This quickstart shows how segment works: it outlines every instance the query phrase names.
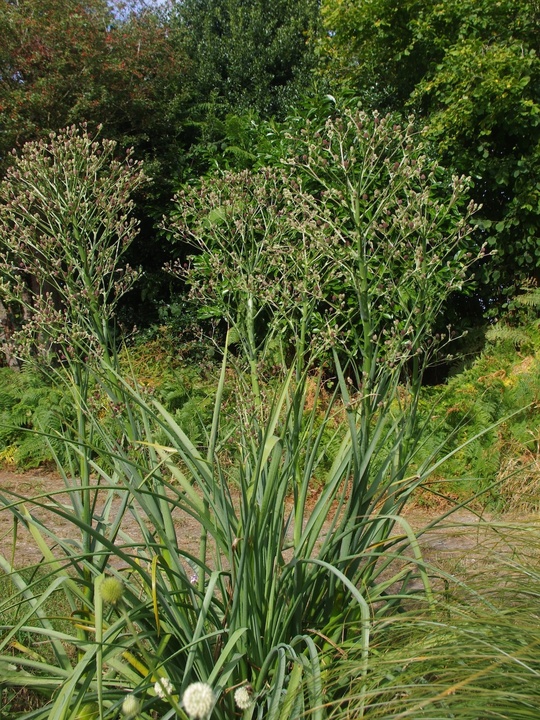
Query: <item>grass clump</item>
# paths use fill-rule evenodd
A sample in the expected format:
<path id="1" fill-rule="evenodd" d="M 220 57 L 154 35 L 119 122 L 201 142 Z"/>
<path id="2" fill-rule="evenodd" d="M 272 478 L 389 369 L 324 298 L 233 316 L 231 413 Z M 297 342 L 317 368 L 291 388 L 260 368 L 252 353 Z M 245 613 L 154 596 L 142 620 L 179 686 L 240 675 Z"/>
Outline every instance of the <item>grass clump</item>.
<path id="1" fill-rule="evenodd" d="M 405 613 L 380 619 L 373 628 L 372 661 L 367 679 L 360 676 L 358 648 L 353 644 L 341 647 L 328 666 L 328 683 L 334 683 L 338 697 L 328 710 L 328 718 L 448 718 L 493 719 L 502 717 L 517 720 L 534 717 L 538 703 L 540 679 L 538 616 L 539 584 L 538 525 L 512 525 L 499 522 L 476 521 L 476 540 L 472 549 L 454 548 L 448 551 L 446 561 L 431 568 L 444 582 L 433 606 L 428 609 L 420 600 Z M 449 564 L 455 570 L 461 558 L 471 560 L 471 553 L 476 562 L 459 566 L 459 574 L 449 572 Z M 429 539 L 425 545 L 429 562 Z"/>

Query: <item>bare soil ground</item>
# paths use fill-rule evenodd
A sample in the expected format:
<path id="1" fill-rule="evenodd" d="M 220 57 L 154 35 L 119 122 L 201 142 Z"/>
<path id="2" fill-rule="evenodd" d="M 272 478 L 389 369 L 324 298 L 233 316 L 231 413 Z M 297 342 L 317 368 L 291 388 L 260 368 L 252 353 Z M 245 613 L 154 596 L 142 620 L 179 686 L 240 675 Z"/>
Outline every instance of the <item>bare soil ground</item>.
<path id="1" fill-rule="evenodd" d="M 40 562 L 42 555 L 32 535 L 20 522 L 15 524 L 12 510 L 4 505 L 7 499 L 19 509 L 26 508 L 57 536 L 64 539 L 76 541 L 76 530 L 68 518 L 61 517 L 49 507 L 61 503 L 67 515 L 72 507 L 72 500 L 63 480 L 59 475 L 53 472 L 38 470 L 22 474 L 0 470 L 0 497 L 4 498 L 0 503 L 0 552 L 16 569 Z M 178 512 L 175 521 L 177 530 L 181 536 L 184 549 L 197 554 L 200 526 L 187 514 Z M 125 513 L 122 523 L 122 532 L 136 540 L 141 538 L 140 530 L 137 522 L 129 513 Z M 97 512 L 102 504 L 98 494 Z M 119 498 L 115 504 L 121 504 Z"/>
<path id="2" fill-rule="evenodd" d="M 416 533 L 420 533 L 420 542 L 424 555 L 430 563 L 438 567 L 442 565 L 451 569 L 459 568 L 466 573 L 475 572 L 477 566 L 486 569 L 490 564 L 488 558 L 520 554 L 524 536 L 528 536 L 527 548 L 540 548 L 540 517 L 536 515 L 508 516 L 496 519 L 485 514 L 477 514 L 463 510 L 456 511 L 423 534 L 423 529 L 442 515 L 445 509 L 427 509 L 411 506 L 404 517 Z M 62 502 L 68 512 L 71 502 L 62 478 L 53 472 L 39 470 L 21 474 L 0 470 L 0 496 L 15 503 L 18 498 L 38 498 L 42 506 L 37 509 L 32 503 L 32 511 L 58 536 L 69 539 L 74 529 L 70 522 L 47 509 L 51 497 Z M 14 528 L 13 513 L 0 502 L 0 553 L 17 567 L 21 567 L 40 562 L 41 554 L 29 532 L 20 523 Z M 200 526 L 189 515 L 178 512 L 175 521 L 182 548 L 197 555 Z M 136 539 L 141 536 L 137 523 L 130 515 L 126 513 L 122 527 L 126 534 Z M 396 526 L 395 532 L 399 534 L 401 530 Z"/>

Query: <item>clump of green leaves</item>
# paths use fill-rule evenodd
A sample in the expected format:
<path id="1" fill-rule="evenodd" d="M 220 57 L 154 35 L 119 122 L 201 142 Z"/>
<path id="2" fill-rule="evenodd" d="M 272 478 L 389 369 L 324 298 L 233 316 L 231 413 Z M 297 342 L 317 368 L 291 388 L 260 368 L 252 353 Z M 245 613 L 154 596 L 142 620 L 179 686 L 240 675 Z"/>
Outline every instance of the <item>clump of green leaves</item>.
<path id="1" fill-rule="evenodd" d="M 507 312 L 493 325 L 488 328 L 486 337 L 491 343 L 502 342 L 509 342 L 524 350 L 530 350 L 540 343 L 539 331 L 540 325 L 539 315 L 540 305 L 540 289 L 536 287 L 524 286 L 524 291 L 514 297 Z"/>
<path id="2" fill-rule="evenodd" d="M 251 686 L 247 715 L 254 720 L 296 720 L 310 711 L 323 720 L 330 697 L 321 672 L 326 651 L 350 640 L 358 644 L 361 677 L 368 682 L 374 618 L 389 617 L 421 588 L 422 603 L 432 605 L 431 584 L 417 539 L 401 513 L 415 488 L 431 474 L 434 460 L 425 456 L 410 471 L 422 440 L 418 403 L 422 374 L 432 352 L 429 342 L 438 308 L 463 279 L 467 262 L 468 210 L 459 211 L 466 182 L 456 177 L 447 187 L 437 185 L 437 170 L 422 154 L 414 155 L 409 131 L 385 119 L 354 111 L 328 121 L 324 128 L 304 127 L 302 157 L 289 159 L 281 172 L 233 175 L 185 193 L 172 229 L 181 237 L 187 234 L 204 251 L 193 263 L 193 289 L 211 310 L 217 303 L 230 324 L 208 434 L 194 439 L 149 391 L 121 372 L 106 343 L 111 307 L 98 305 L 74 318 L 91 335 L 69 359 L 65 376 L 76 407 L 76 432 L 65 437 L 69 461 L 59 463 L 71 501 L 35 496 L 30 507 L 14 493 L 0 493 L 0 502 L 31 532 L 46 560 L 49 593 L 62 592 L 70 609 L 71 629 L 60 635 L 30 582 L 1 555 L 0 563 L 30 608 L 0 641 L 0 664 L 12 685 L 26 684 L 50 697 L 35 717 L 64 720 L 91 706 L 101 720 L 113 718 L 124 704 L 126 686 L 146 719 L 157 713 L 184 718 L 190 711 L 185 692 L 203 682 L 208 703 L 191 714 L 224 720 L 234 715 L 234 689 Z M 10 643 L 22 632 L 45 636 L 54 660 L 32 656 L 23 643 L 12 669 Z M 278 338 L 280 365 L 272 396 L 263 400 L 264 352 Z M 324 389 L 324 374 L 312 375 L 320 360 L 330 356 L 336 377 L 335 393 L 325 401 L 322 420 L 318 401 Z M 99 385 L 115 405 L 108 423 L 91 403 L 89 388 Z M 188 515 L 198 528 L 195 548 L 188 542 L 180 519 Z M 233 432 L 223 415 L 225 404 L 234 398 L 237 422 Z M 54 530 L 56 516 L 72 524 L 68 539 Z M 123 590 L 107 603 L 103 582 Z M 311 497 L 314 476 L 322 478 L 320 496 Z M 334 431 L 336 413 L 342 418 L 339 444 Z M 224 463 L 223 450 L 234 446 Z M 238 356 L 230 362 L 232 343 Z M 331 445 L 334 462 L 326 463 Z"/>
<path id="3" fill-rule="evenodd" d="M 52 384 L 46 377 L 30 370 L 17 373 L 9 368 L 0 368 L 0 462 L 20 468 L 36 467 L 47 462 L 53 462 L 55 453 L 64 458 L 65 447 L 62 435 L 73 421 L 74 414 L 70 396 L 60 386 Z"/>
<path id="4" fill-rule="evenodd" d="M 433 418 L 433 431 L 425 446 L 425 451 L 430 452 L 437 443 L 448 453 L 455 451 L 438 471 L 431 489 L 442 496 L 465 500 L 480 494 L 481 505 L 508 511 L 524 507 L 531 510 L 537 507 L 539 478 L 538 467 L 538 441 L 540 429 L 537 410 L 540 399 L 539 366 L 533 334 L 518 328 L 510 328 L 511 340 L 503 339 L 497 330 L 497 341 L 488 345 L 482 354 L 467 368 L 451 377 L 446 385 L 422 389 L 420 414 Z M 514 344 L 517 334 L 514 329 L 526 337 L 525 351 L 518 352 Z M 425 494 L 423 500 L 430 500 Z"/>

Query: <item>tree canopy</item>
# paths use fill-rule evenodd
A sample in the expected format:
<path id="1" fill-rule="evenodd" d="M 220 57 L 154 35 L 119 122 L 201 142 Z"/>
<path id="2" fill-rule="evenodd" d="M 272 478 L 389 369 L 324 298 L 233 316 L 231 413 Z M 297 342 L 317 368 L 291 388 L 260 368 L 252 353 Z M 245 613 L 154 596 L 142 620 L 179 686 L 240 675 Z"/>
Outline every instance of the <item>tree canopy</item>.
<path id="1" fill-rule="evenodd" d="M 173 40 L 163 19 L 158 12 L 129 12 L 129 8 L 102 0 L 68 0 L 60 4 L 53 0 L 22 0 L 1 4 L 0 24 L 3 40 L 0 56 L 0 106 L 2 113 L 0 128 L 0 156 L 4 161 L 9 150 L 70 124 L 86 122 L 93 126 L 104 125 L 104 134 L 118 140 L 124 145 L 136 145 L 139 153 L 159 155 L 167 145 L 174 145 L 174 138 L 181 130 L 172 116 L 182 97 L 187 61 Z"/>
<path id="2" fill-rule="evenodd" d="M 405 112 L 414 110 L 422 116 L 435 152 L 444 164 L 471 176 L 475 185 L 475 199 L 484 205 L 476 220 L 482 231 L 481 237 L 498 255 L 484 266 L 484 280 L 490 284 L 488 295 L 492 296 L 531 275 L 539 276 L 540 246 L 538 235 L 540 212 L 540 87 L 539 33 L 540 7 L 534 0 L 467 0 L 429 1 L 408 0 L 398 3 L 387 0 L 359 3 L 324 0 L 322 11 L 326 32 L 321 42 L 326 62 L 325 71 L 333 82 L 362 97 L 367 105 Z"/>
<path id="3" fill-rule="evenodd" d="M 265 116 L 286 114 L 308 86 L 315 59 L 313 46 L 310 42 L 316 29 L 318 14 L 318 0 L 279 0 L 269 3 L 264 0 L 186 0 L 174 4 L 171 26 L 181 28 L 188 53 L 194 65 L 193 82 L 194 98 L 203 104 L 214 98 L 225 112 L 240 113 L 253 110 Z"/>

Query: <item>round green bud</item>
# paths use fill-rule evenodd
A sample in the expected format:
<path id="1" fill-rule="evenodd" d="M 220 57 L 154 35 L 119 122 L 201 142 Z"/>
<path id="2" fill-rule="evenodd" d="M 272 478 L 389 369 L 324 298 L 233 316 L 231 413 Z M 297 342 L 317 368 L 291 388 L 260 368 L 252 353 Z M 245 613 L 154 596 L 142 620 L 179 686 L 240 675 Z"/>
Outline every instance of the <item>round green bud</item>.
<path id="1" fill-rule="evenodd" d="M 138 698 L 130 692 L 125 698 L 122 705 L 122 712 L 125 717 L 129 720 L 136 717 L 140 713 L 141 709 L 141 704 Z"/>
<path id="2" fill-rule="evenodd" d="M 103 601 L 110 604 L 115 605 L 120 601 L 124 593 L 124 586 L 121 581 L 114 577 L 109 577 L 104 579 L 100 586 L 100 591 Z"/>

